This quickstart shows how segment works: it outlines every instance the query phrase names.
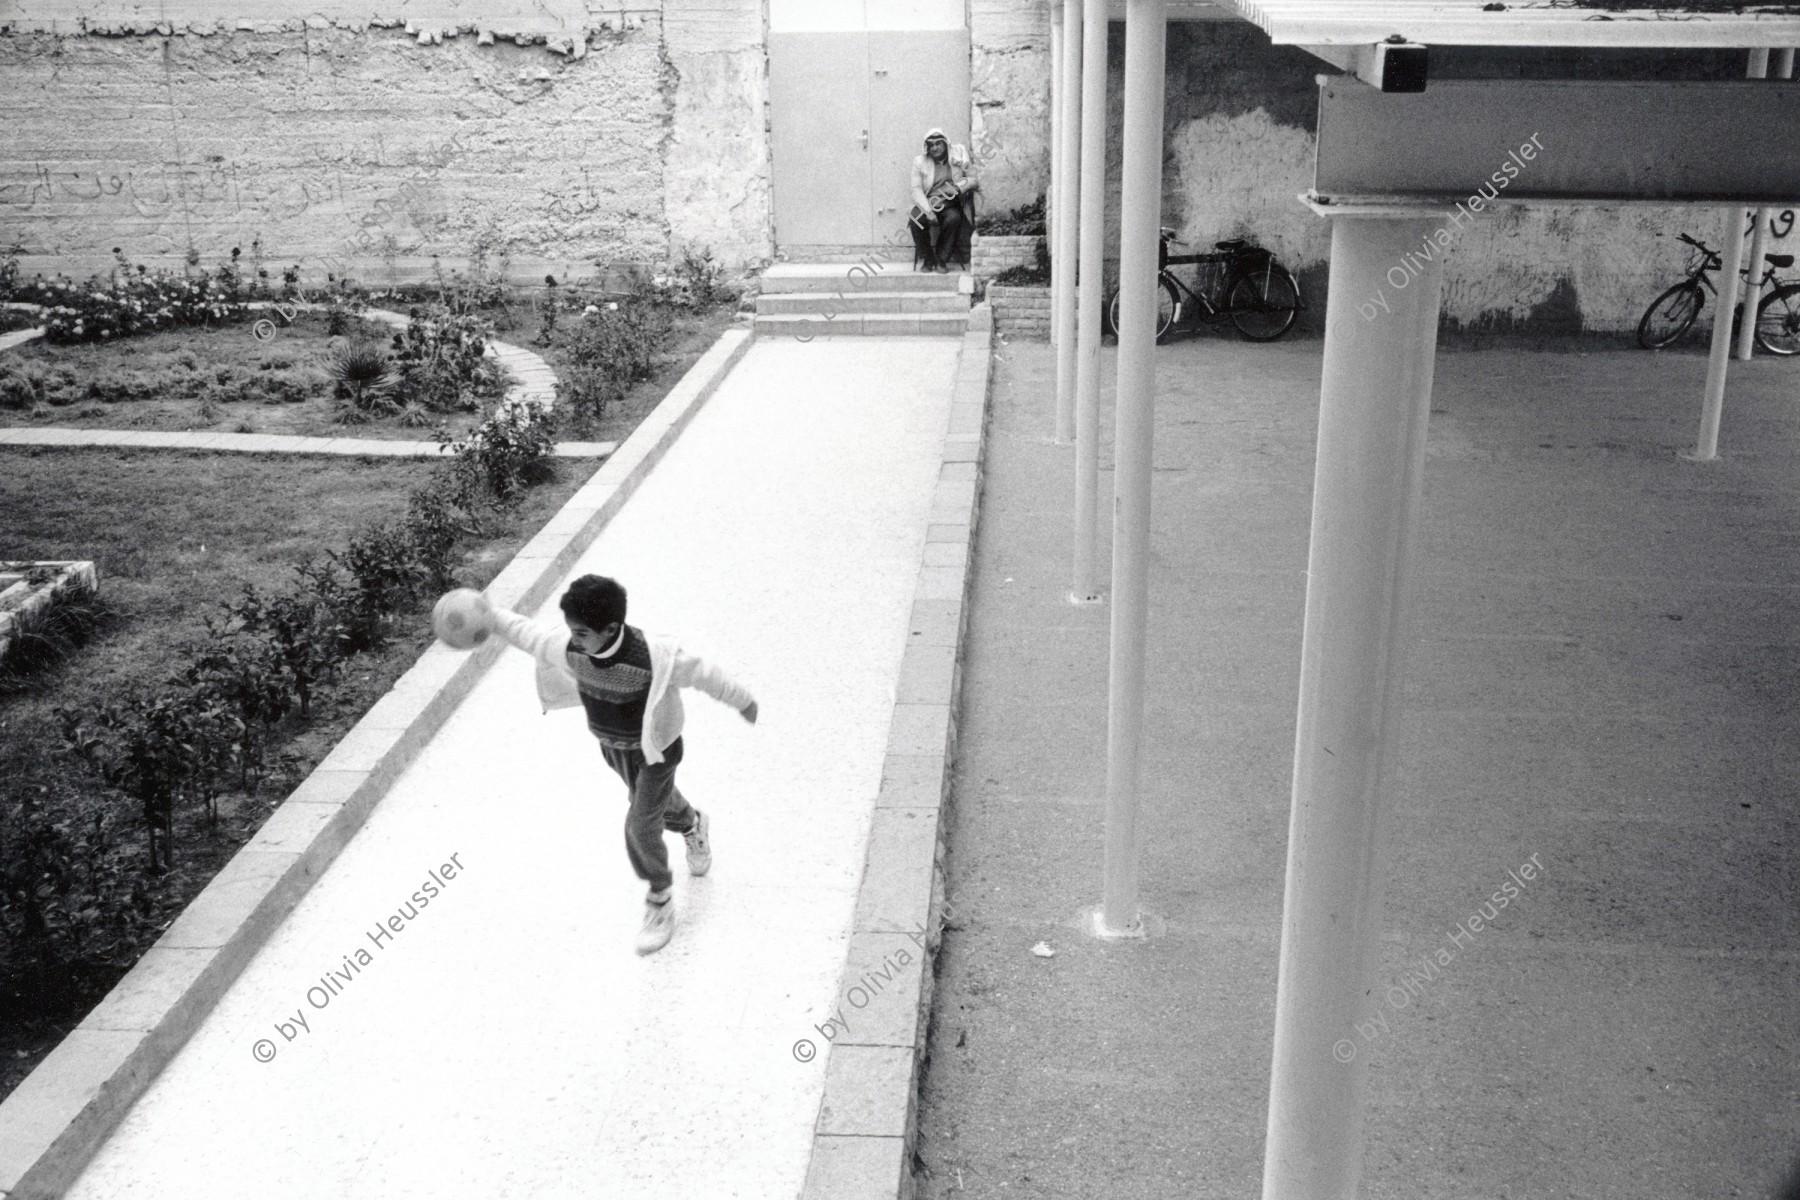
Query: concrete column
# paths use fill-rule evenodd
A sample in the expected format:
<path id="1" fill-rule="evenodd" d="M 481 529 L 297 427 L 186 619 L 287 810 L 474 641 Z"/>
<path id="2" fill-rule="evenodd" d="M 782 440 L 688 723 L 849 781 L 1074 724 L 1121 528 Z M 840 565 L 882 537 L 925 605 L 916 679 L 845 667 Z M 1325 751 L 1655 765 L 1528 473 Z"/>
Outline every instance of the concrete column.
<path id="1" fill-rule="evenodd" d="M 1052 339 L 1057 348 L 1055 440 L 1061 445 L 1073 441 L 1076 340 L 1074 324 L 1079 223 L 1081 30 L 1084 0 L 1065 0 L 1061 38 L 1062 76 L 1058 153 L 1063 166 L 1059 177 L 1058 222 L 1054 237 L 1053 276 L 1061 281 L 1053 302 Z M 1088 5 L 1099 10 L 1104 20 L 1104 0 L 1085 0 Z"/>
<path id="2" fill-rule="evenodd" d="M 1136 828 L 1145 672 L 1155 373 L 1155 321 L 1162 176 L 1166 21 L 1164 0 L 1128 0 L 1125 48 L 1120 288 L 1115 443 L 1115 485 L 1109 687 L 1107 805 L 1101 934 L 1115 936 L 1141 936 L 1137 899 L 1138 846 Z"/>
<path id="3" fill-rule="evenodd" d="M 1404 611 L 1419 515 L 1441 284 L 1441 255 L 1417 256 L 1425 238 L 1443 225 L 1441 217 L 1345 216 L 1334 218 L 1319 420 L 1263 1190 L 1263 1200 L 1344 1200 L 1356 1196 L 1362 1152 L 1363 1043 L 1355 1028 L 1379 1006 L 1372 990 L 1379 959 L 1386 781 L 1398 724 L 1403 675 Z M 1390 309 L 1364 320 L 1356 304 L 1383 293 Z"/>
<path id="4" fill-rule="evenodd" d="M 1078 328 L 1075 412 L 1076 470 L 1072 602 L 1095 603 L 1102 599 L 1098 576 L 1099 539 L 1097 525 L 1101 316 L 1103 299 L 1105 217 L 1106 101 L 1109 25 L 1103 8 L 1098 2 L 1084 25 L 1080 155 Z"/>
<path id="5" fill-rule="evenodd" d="M 1056 235 L 1061 194 L 1061 177 L 1062 165 L 1060 147 L 1062 88 L 1062 36 L 1063 6 L 1059 3 L 1052 6 L 1050 18 L 1050 65 L 1051 81 L 1049 150 L 1050 154 L 1050 179 L 1045 201 L 1045 226 L 1046 248 L 1053 256 L 1057 246 Z M 1062 282 L 1061 273 L 1053 272 L 1050 286 L 1052 315 L 1057 309 L 1057 300 Z M 1055 323 L 1053 318 L 1050 323 L 1050 342 L 1055 345 Z"/>
<path id="6" fill-rule="evenodd" d="M 1716 278 L 1717 308 L 1715 312 L 1700 426 L 1696 448 L 1690 458 L 1695 461 L 1711 461 L 1718 457 L 1717 448 L 1728 362 L 1731 346 L 1731 321 L 1741 294 L 1738 274 L 1742 266 L 1744 254 L 1743 224 L 1746 210 L 1739 205 L 1721 210 L 1722 267 Z"/>
<path id="7" fill-rule="evenodd" d="M 1741 360 L 1748 360 L 1753 357 L 1756 316 L 1764 291 L 1762 279 L 1767 267 L 1765 257 L 1771 209 L 1765 206 L 1755 211 L 1755 224 L 1749 256 L 1749 277 L 1746 281 L 1743 308 L 1744 317 L 1740 325 L 1735 357 Z M 1765 48 L 1759 57 L 1752 51 L 1747 77 L 1760 78 L 1768 76 L 1769 54 Z M 1792 77 L 1793 50 L 1784 50 L 1776 57 L 1774 75 L 1785 80 Z"/>

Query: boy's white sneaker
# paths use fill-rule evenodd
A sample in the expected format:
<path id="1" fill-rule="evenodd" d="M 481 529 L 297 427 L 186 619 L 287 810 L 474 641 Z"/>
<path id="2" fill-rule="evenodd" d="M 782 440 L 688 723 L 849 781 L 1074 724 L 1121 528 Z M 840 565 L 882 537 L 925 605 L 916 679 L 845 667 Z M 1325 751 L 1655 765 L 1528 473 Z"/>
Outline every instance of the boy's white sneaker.
<path id="1" fill-rule="evenodd" d="M 654 953 L 668 943 L 672 936 L 675 925 L 674 905 L 671 897 L 660 904 L 647 901 L 644 922 L 637 939 L 636 948 L 638 954 L 643 955 Z"/>
<path id="2" fill-rule="evenodd" d="M 704 876 L 710 868 L 712 861 L 709 836 L 709 824 L 706 815 L 697 809 L 694 827 L 683 835 L 686 844 L 687 862 L 689 873 L 694 876 Z"/>

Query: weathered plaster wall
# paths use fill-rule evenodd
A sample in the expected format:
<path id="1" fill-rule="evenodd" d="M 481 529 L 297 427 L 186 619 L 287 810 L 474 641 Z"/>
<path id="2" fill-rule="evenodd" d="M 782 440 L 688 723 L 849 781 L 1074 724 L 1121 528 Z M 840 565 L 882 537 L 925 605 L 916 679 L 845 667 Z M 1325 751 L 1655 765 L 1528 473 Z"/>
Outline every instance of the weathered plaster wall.
<path id="1" fill-rule="evenodd" d="M 420 276 L 437 254 L 455 264 L 481 239 L 511 255 L 519 275 L 590 274 L 607 264 L 663 262 L 689 245 L 707 245 L 732 264 L 758 261 L 768 254 L 767 159 L 764 139 L 760 0 L 668 0 L 668 12 L 628 12 L 548 29 L 506 29 L 504 12 L 484 14 L 484 26 L 394 28 L 320 16 L 265 32 L 216 29 L 195 15 L 196 32 L 141 35 L 70 32 L 66 15 L 55 18 L 56 31 L 17 29 L 0 37 L 0 240 L 25 247 L 27 262 L 80 273 L 108 265 L 114 245 L 144 261 L 178 260 L 192 247 L 208 262 L 257 238 L 271 267 L 298 261 L 311 275 L 345 267 L 367 281 Z M 127 20 L 84 5 L 83 25 L 119 29 Z M 546 6 L 531 17 L 541 25 L 559 18 Z"/>
<path id="2" fill-rule="evenodd" d="M 740 265 L 764 261 L 772 254 L 772 211 L 769 145 L 766 132 L 768 92 L 762 0 L 663 0 L 664 45 L 673 76 L 671 132 L 665 155 L 664 197 L 673 256 L 688 248 L 709 247 L 721 260 Z"/>
<path id="3" fill-rule="evenodd" d="M 1048 0 L 971 0 L 969 13 L 971 44 L 971 134 L 987 211 L 998 212 L 1014 209 L 1038 199 L 1047 188 L 1049 174 L 1050 82 L 1049 29 L 1050 13 Z"/>

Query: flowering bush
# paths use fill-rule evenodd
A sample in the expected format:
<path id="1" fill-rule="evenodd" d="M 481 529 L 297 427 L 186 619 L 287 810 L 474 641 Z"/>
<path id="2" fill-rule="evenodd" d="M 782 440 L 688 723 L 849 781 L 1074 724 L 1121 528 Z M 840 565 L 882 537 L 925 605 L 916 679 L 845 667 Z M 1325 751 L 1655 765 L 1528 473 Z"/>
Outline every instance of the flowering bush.
<path id="1" fill-rule="evenodd" d="M 411 320 L 406 329 L 392 336 L 393 360 L 398 376 L 397 390 L 401 399 L 416 402 L 438 411 L 477 408 L 481 400 L 501 394 L 504 386 L 504 371 L 484 354 L 491 330 L 485 321 L 471 313 L 455 313 L 441 303 L 409 309 Z"/>
<path id="2" fill-rule="evenodd" d="M 621 400 L 632 385 L 652 376 L 656 359 L 671 330 L 673 321 L 666 307 L 640 295 L 622 304 L 610 301 L 603 309 L 590 306 L 566 343 L 573 365 L 566 381 L 558 381 L 559 392 L 573 407 L 599 420 L 608 406 Z"/>
<path id="3" fill-rule="evenodd" d="M 554 443 L 553 424 L 550 413 L 542 404 L 526 399 L 511 399 L 501 402 L 480 425 L 462 440 L 440 439 L 440 444 L 457 455 L 459 462 L 472 474 L 480 477 L 495 497 L 508 501 L 550 474 Z"/>
<path id="4" fill-rule="evenodd" d="M 242 297 L 242 274 L 236 264 L 238 252 L 234 250 L 232 261 L 212 274 L 178 274 L 129 264 L 119 250 L 114 251 L 119 264 L 107 279 L 95 276 L 80 284 L 65 275 L 47 281 L 41 276 L 13 287 L 14 299 L 44 306 L 45 337 L 53 343 L 90 342 L 151 332 L 178 326 L 206 326 L 243 320 L 246 311 Z"/>

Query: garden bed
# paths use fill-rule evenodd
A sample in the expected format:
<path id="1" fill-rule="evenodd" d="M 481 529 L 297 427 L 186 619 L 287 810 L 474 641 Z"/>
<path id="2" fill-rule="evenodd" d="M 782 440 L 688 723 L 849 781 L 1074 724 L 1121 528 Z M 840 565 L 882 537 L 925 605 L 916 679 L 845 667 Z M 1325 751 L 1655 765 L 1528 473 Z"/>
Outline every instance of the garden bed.
<path id="1" fill-rule="evenodd" d="M 276 599 L 294 588 L 294 566 L 311 556 L 344 549 L 349 530 L 416 519 L 418 490 L 447 464 L 368 458 L 288 458 L 137 449 L 0 447 L 0 510 L 19 515 L 0 531 L 0 559 L 92 559 L 97 565 L 100 602 L 95 632 L 60 663 L 21 679 L 0 679 L 0 867 L 15 866 L 0 903 L 0 1099 L 17 1085 L 106 992 L 430 642 L 424 598 L 396 619 L 391 643 L 347 659 L 336 687 L 321 691 L 307 716 L 283 716 L 264 750 L 264 776 L 216 796 L 216 821 L 196 803 L 176 803 L 166 839 L 174 855 L 167 871 L 148 871 L 152 846 L 144 806 L 98 779 L 67 753 L 68 729 L 57 708 L 85 719 L 124 696 L 156 687 L 185 670 L 227 602 L 241 599 L 245 583 Z M 667 308 L 656 344 L 642 347 L 648 376 L 623 387 L 589 427 L 605 438 L 624 438 L 736 317 L 727 306 L 699 312 Z M 591 473 L 564 463 L 556 480 L 528 489 L 502 531 L 462 546 L 455 582 L 482 588 Z M 80 879 L 80 888 L 33 906 L 16 889 L 46 876 L 30 864 Z M 22 936 L 21 913 L 53 925 L 52 935 Z M 573 366 L 554 332 L 546 358 Z M 240 328 L 234 332 L 258 354 L 269 351 Z"/>
<path id="2" fill-rule="evenodd" d="M 438 426 L 462 434 L 481 418 L 475 410 L 439 412 L 415 405 L 398 413 L 370 412 L 353 425 L 344 424 L 327 366 L 333 352 L 357 340 L 389 348 L 395 330 L 354 316 L 346 334 L 330 335 L 326 313 L 299 312 L 290 324 L 271 312 L 276 331 L 266 342 L 254 336 L 251 323 L 168 330 L 106 342 L 55 345 L 40 339 L 0 353 L 0 426 L 259 433 L 303 436 L 427 440 Z M 35 395 L 28 395 L 19 383 L 27 379 Z"/>

